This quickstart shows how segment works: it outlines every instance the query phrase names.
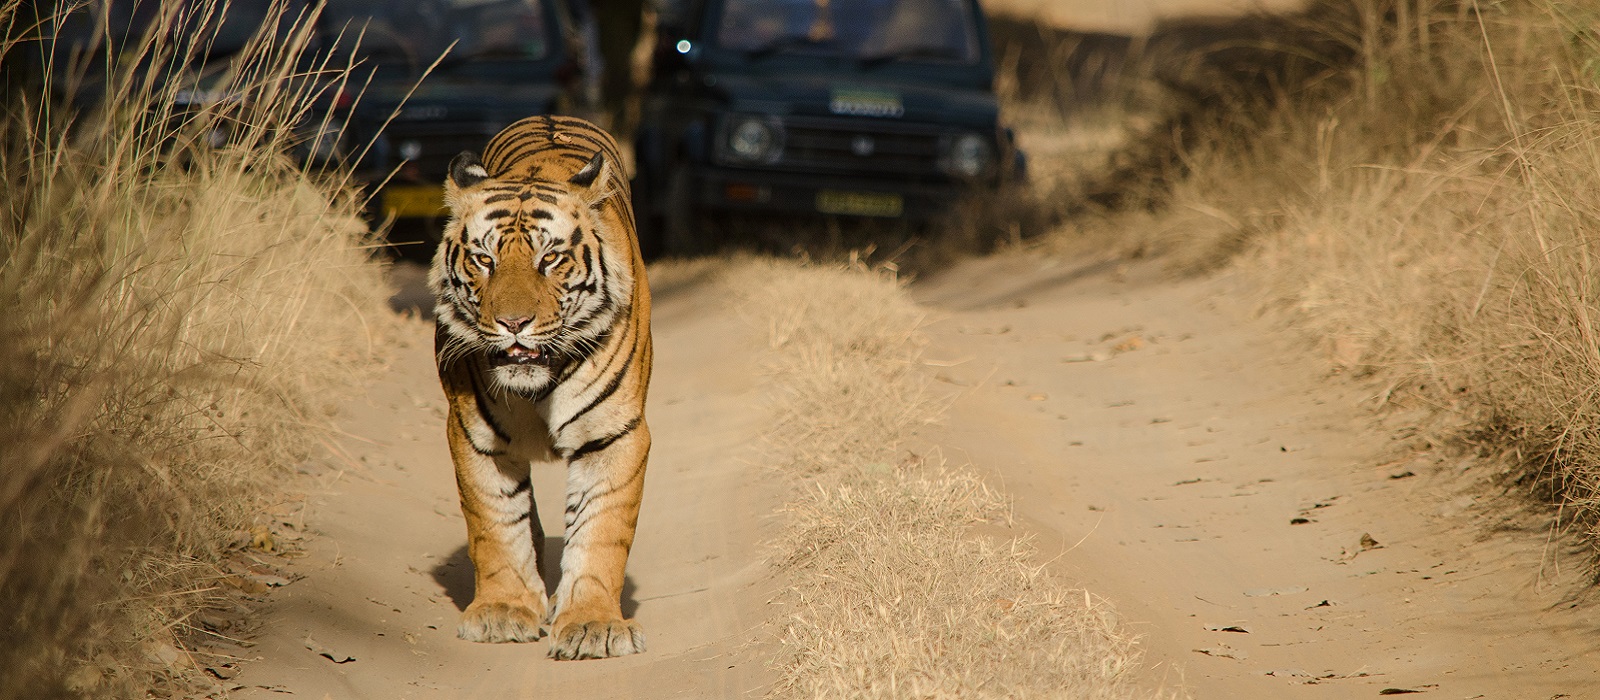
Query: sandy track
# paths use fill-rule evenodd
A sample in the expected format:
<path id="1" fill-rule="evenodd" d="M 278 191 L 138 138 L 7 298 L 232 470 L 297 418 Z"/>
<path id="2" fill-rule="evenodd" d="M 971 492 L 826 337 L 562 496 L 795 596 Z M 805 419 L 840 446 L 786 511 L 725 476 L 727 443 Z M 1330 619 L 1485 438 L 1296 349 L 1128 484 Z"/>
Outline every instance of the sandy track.
<path id="1" fill-rule="evenodd" d="M 766 585 L 758 543 L 768 536 L 781 487 L 747 464 L 762 426 L 752 332 L 692 277 L 656 285 L 656 370 L 648 411 L 655 443 L 647 479 L 646 498 L 625 592 L 624 613 L 637 615 L 648 636 L 648 653 L 605 661 L 557 662 L 546 659 L 547 643 L 488 645 L 463 642 L 453 636 L 457 612 L 471 600 L 472 576 L 443 429 L 444 405 L 432 364 L 432 324 L 410 323 L 390 369 L 340 415 L 351 463 L 319 477 L 308 498 L 308 527 L 317 534 L 292 572 L 303 578 L 275 593 L 251 662 L 233 682 L 246 688 L 235 696 L 249 698 L 307 697 L 336 699 L 589 697 L 593 698 L 734 697 L 770 682 L 761 656 L 744 649 L 765 614 Z M 534 484 L 546 530 L 559 553 L 562 469 L 535 469 Z M 402 270 L 402 292 L 415 298 L 419 281 L 414 270 Z"/>
<path id="2" fill-rule="evenodd" d="M 969 459 L 1014 497 L 1021 522 L 1042 537 L 1045 553 L 1060 552 L 1057 571 L 1114 602 L 1147 646 L 1150 683 L 1187 688 L 1200 699 L 1373 697 L 1386 689 L 1415 690 L 1446 698 L 1588 698 L 1600 677 L 1600 638 L 1592 606 L 1567 599 L 1585 589 L 1582 571 L 1557 571 L 1563 557 L 1546 549 L 1546 535 L 1483 515 L 1496 506 L 1455 475 L 1463 462 L 1408 457 L 1405 432 L 1378 426 L 1351 383 L 1321 379 L 1328 365 L 1300 342 L 1246 317 L 1225 281 L 1162 282 L 1149 266 L 1129 271 L 1113 263 L 1071 265 L 1013 256 L 969 262 L 916 288 L 919 299 L 947 315 L 931 327 L 930 358 L 957 363 L 937 371 L 939 380 L 959 392 L 941 440 L 953 461 Z M 1381 547 L 1363 548 L 1363 534 Z"/>
<path id="3" fill-rule="evenodd" d="M 1351 698 L 1402 688 L 1450 698 L 1582 698 L 1600 679 L 1593 605 L 1576 601 L 1584 579 L 1543 535 L 1491 517 L 1494 506 L 1457 474 L 1461 462 L 1410 456 L 1408 433 L 1376 423 L 1352 384 L 1322 379 L 1327 364 L 1290 336 L 1248 318 L 1225 280 L 1167 282 L 1149 267 L 1056 263 L 1015 255 L 966 262 L 912 288 L 938 321 L 929 327 L 931 375 L 956 398 L 945 422 L 922 433 L 953 462 L 970 462 L 1015 499 L 1020 529 L 1037 536 L 1056 573 L 1112 601 L 1146 643 L 1149 686 L 1186 689 L 1194 698 Z M 444 410 L 430 360 L 428 325 L 414 323 L 390 371 L 344 414 L 350 464 L 317 477 L 307 511 L 315 536 L 294 573 L 304 578 L 279 590 L 242 676 L 243 697 L 375 698 L 726 697 L 758 695 L 772 679 L 764 664 L 772 649 L 748 646 L 767 616 L 770 581 L 757 544 L 774 532 L 783 483 L 752 465 L 765 416 L 756 367 L 764 348 L 710 284 L 686 277 L 660 280 L 655 324 L 658 358 L 650 415 L 656 439 L 641 530 L 630 569 L 629 601 L 650 636 L 648 653 L 619 660 L 557 663 L 544 658 L 546 644 L 478 645 L 454 639 L 455 613 L 470 597 L 471 575 L 440 425 Z M 548 532 L 557 533 L 559 469 L 537 479 Z"/>
<path id="4" fill-rule="evenodd" d="M 1001 15 L 1038 19 L 1050 24 L 1085 31 L 1137 34 L 1149 32 L 1159 20 L 1186 17 L 1228 16 L 1256 12 L 1282 12 L 1298 10 L 1305 5 L 1305 0 L 1120 0 L 1113 2 L 1098 0 L 991 0 L 983 5 L 990 12 Z"/>

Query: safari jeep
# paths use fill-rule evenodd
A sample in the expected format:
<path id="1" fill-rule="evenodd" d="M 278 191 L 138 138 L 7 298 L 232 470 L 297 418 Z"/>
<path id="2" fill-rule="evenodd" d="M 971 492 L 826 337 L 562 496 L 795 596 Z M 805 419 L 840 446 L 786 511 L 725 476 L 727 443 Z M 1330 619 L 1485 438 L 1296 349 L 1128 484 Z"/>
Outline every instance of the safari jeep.
<path id="1" fill-rule="evenodd" d="M 314 156 L 354 163 L 358 180 L 379 186 L 373 201 L 378 215 L 433 224 L 422 235 L 432 238 L 444 213 L 442 186 L 450 159 L 464 150 L 480 151 L 491 136 L 522 117 L 561 110 L 566 96 L 563 83 L 575 73 L 568 18 L 561 0 L 439 0 L 432 2 L 391 2 L 387 0 L 328 0 L 320 19 L 320 35 L 331 40 L 327 46 L 339 66 L 349 57 L 357 63 L 349 90 L 360 93 L 347 110 L 338 110 L 325 139 L 312 139 L 319 150 Z"/>
<path id="2" fill-rule="evenodd" d="M 913 220 L 936 218 L 972 188 L 991 188 L 1021 172 L 1022 162 L 1008 131 L 1001 127 L 993 86 L 994 66 L 985 18 L 976 0 L 689 0 L 663 8 L 653 72 L 636 141 L 635 205 L 642 225 L 671 252 L 707 245 L 702 213 L 763 212 Z"/>

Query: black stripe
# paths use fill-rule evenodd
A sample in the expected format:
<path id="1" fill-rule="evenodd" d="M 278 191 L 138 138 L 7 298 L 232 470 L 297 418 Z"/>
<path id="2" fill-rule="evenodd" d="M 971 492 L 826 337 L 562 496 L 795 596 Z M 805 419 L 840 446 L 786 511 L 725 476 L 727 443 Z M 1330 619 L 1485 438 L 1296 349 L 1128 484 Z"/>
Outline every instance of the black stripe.
<path id="1" fill-rule="evenodd" d="M 486 217 L 490 219 L 499 219 L 509 217 L 513 215 L 513 211 L 506 209 L 496 209 L 487 213 Z"/>
<path id="2" fill-rule="evenodd" d="M 522 479 L 511 491 L 501 493 L 504 497 L 509 498 L 520 494 L 529 492 L 531 489 L 531 477 Z"/>
<path id="3" fill-rule="evenodd" d="M 497 424 L 491 412 L 475 367 L 465 368 L 473 389 L 475 401 L 481 418 L 497 438 L 503 442 L 509 443 L 511 439 L 507 433 Z"/>
<path id="4" fill-rule="evenodd" d="M 590 315 L 572 324 L 572 330 L 577 333 L 588 329 L 592 324 L 594 319 L 613 310 L 614 301 L 605 282 L 608 271 L 599 245 L 587 247 L 587 255 L 592 258 L 589 262 L 588 278 L 597 282 L 598 286 L 598 292 L 601 296 L 595 311 Z M 626 315 L 617 315 L 620 319 Z"/>
<path id="5" fill-rule="evenodd" d="M 502 522 L 502 525 L 513 526 L 519 523 L 530 520 L 532 511 L 531 510 L 525 511 L 519 516 L 511 520 Z"/>
<path id="6" fill-rule="evenodd" d="M 633 432 L 640 423 L 640 417 L 636 416 L 628 422 L 622 430 L 612 434 L 586 442 L 570 452 L 567 456 L 568 461 L 575 461 L 587 455 L 607 448 L 620 439 Z"/>
<path id="7" fill-rule="evenodd" d="M 494 195 L 485 199 L 483 203 L 486 204 L 492 204 L 513 199 L 517 199 L 518 195 L 511 193 L 503 193 Z"/>
<path id="8" fill-rule="evenodd" d="M 542 209 L 535 209 L 530 216 L 534 219 L 553 219 L 554 215 L 550 211 Z"/>
<path id="9" fill-rule="evenodd" d="M 640 479 L 645 471 L 641 468 L 633 470 L 628 479 L 620 483 L 603 488 L 599 488 L 584 492 L 579 498 L 579 502 L 575 505 L 569 503 L 565 511 L 565 521 L 568 526 L 566 537 L 568 542 L 572 542 L 591 519 L 586 517 L 590 506 L 616 493 L 629 484 Z"/>
<path id="10" fill-rule="evenodd" d="M 540 200 L 553 205 L 558 203 L 557 197 L 546 194 L 540 193 L 535 195 Z"/>
<path id="11" fill-rule="evenodd" d="M 471 430 L 467 426 L 465 413 L 457 410 L 457 422 L 471 448 L 479 455 L 490 457 L 495 457 L 502 456 L 505 452 L 486 449 L 478 445 L 473 438 Z"/>
<path id="12" fill-rule="evenodd" d="M 589 403 L 566 420 L 554 432 L 559 433 L 576 420 L 613 395 L 619 387 L 631 366 L 634 354 L 630 351 L 623 365 L 612 377 L 608 383 Z"/>

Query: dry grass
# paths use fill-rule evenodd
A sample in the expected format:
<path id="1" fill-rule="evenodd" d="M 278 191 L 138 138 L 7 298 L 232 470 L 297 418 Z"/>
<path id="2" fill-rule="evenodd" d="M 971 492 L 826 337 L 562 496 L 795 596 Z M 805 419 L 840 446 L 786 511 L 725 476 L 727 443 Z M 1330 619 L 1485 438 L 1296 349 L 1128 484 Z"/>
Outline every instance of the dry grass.
<path id="1" fill-rule="evenodd" d="M 1229 263 L 1260 277 L 1276 303 L 1325 344 L 1337 366 L 1376 378 L 1379 402 L 1401 399 L 1429 405 L 1467 426 L 1461 434 L 1478 445 L 1505 454 L 1509 483 L 1560 511 L 1593 544 L 1600 531 L 1600 334 L 1600 279 L 1595 262 L 1600 206 L 1600 99 L 1595 69 L 1600 57 L 1593 9 L 1578 4 L 1359 0 L 1320 3 L 1317 31 L 1337 38 L 1354 61 L 1277 87 L 1276 99 L 1224 109 L 1187 154 L 1193 176 L 1176 189 L 1163 243 L 1191 270 Z"/>
<path id="2" fill-rule="evenodd" d="M 968 472 L 950 469 L 902 447 L 915 432 L 938 418 L 944 405 L 928 391 L 919 365 L 923 312 L 906 298 L 892 277 L 855 267 L 753 261 L 733 267 L 728 282 L 756 322 L 769 331 L 778 414 L 772 458 L 782 471 L 797 478 L 799 493 L 786 509 L 787 527 L 774 555 L 795 582 L 778 600 L 790 612 L 779 624 L 784 651 L 776 664 L 782 678 L 772 694 L 777 697 L 926 698 L 1021 697 L 1122 698 L 1136 695 L 1130 683 L 1140 655 L 1108 606 L 1083 591 L 1068 589 L 1048 574 L 1025 538 L 983 536 L 974 529 L 1009 524 L 1009 502 Z"/>
<path id="3" fill-rule="evenodd" d="M 369 363 L 384 314 L 382 273 L 368 258 L 356 201 L 300 171 L 283 154 L 291 144 L 280 126 L 305 116 L 311 94 L 282 92 L 303 34 L 247 48 L 219 87 L 255 99 L 211 104 L 183 114 L 174 107 L 181 82 L 118 73 L 103 86 L 106 108 L 76 115 L 37 100 L 39 92 L 8 92 L 0 161 L 0 261 L 0 412 L 0 606 L 8 611 L 0 636 L 0 698 L 109 697 L 183 693 L 197 677 L 184 651 L 193 612 L 224 595 L 218 562 L 262 508 L 267 486 L 313 452 L 336 394 Z M 3 49 L 13 58 L 52 36 L 49 23 L 33 29 L 17 3 L 0 11 L 12 34 Z M 152 35 L 139 46 L 159 65 L 195 49 Z M 203 148 L 197 136 L 230 124 L 232 147 Z"/>

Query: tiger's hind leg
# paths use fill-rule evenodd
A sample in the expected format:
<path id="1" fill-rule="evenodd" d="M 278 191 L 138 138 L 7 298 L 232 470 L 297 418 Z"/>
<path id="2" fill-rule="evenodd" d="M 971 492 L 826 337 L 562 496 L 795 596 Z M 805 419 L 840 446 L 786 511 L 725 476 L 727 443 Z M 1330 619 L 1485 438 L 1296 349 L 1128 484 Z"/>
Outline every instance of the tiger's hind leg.
<path id="1" fill-rule="evenodd" d="M 542 560 L 543 532 L 532 496 L 527 463 L 503 458 L 479 449 L 464 429 L 458 407 L 453 406 L 449 418 L 449 442 L 455 467 L 463 514 L 467 522 L 469 555 L 473 563 L 475 579 L 474 599 L 461 616 L 456 633 L 463 640 L 478 642 L 527 642 L 539 639 L 549 606 L 539 573 Z"/>
<path id="2" fill-rule="evenodd" d="M 566 541 L 561 564 L 561 578 L 554 597 L 550 658 L 565 660 L 607 658 L 643 652 L 646 646 L 643 631 L 637 621 L 623 619 L 621 601 L 625 567 L 636 529 L 650 439 L 648 429 L 640 416 L 621 434 L 595 441 L 608 443 L 587 453 L 594 441 L 580 448 L 569 458 L 565 523 Z"/>

